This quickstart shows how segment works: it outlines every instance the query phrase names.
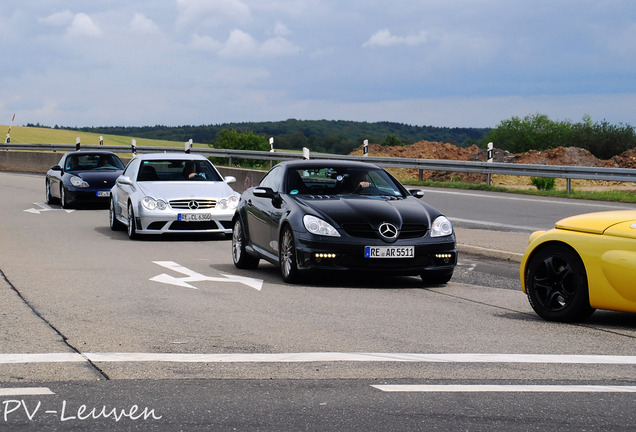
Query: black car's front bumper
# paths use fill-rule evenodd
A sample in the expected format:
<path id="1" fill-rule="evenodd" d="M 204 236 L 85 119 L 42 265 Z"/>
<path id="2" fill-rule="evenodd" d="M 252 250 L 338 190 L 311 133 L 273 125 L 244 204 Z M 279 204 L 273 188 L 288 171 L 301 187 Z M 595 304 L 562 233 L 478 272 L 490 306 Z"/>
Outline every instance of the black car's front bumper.
<path id="1" fill-rule="evenodd" d="M 312 269 L 350 270 L 373 271 L 411 275 L 420 275 L 429 271 L 452 271 L 457 263 L 457 253 L 454 236 L 443 237 L 438 239 L 428 237 L 419 239 L 411 239 L 390 244 L 381 240 L 319 237 L 296 232 L 297 261 L 298 268 L 303 270 Z M 413 246 L 415 251 L 413 258 L 365 258 L 365 246 Z"/>

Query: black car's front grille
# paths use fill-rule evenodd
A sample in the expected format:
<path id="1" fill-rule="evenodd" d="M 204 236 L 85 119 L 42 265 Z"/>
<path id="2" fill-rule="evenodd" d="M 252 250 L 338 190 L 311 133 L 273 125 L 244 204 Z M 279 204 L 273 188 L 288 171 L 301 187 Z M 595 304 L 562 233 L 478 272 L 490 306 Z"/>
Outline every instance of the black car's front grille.
<path id="1" fill-rule="evenodd" d="M 176 209 L 192 210 L 195 209 L 212 209 L 216 207 L 217 200 L 199 199 L 183 199 L 181 200 L 171 200 L 169 203 L 171 208 Z"/>
<path id="2" fill-rule="evenodd" d="M 416 238 L 425 236 L 427 232 L 427 226 L 423 224 L 404 224 L 400 230 L 399 238 L 403 239 L 412 238 Z"/>
<path id="3" fill-rule="evenodd" d="M 347 234 L 353 237 L 366 238 L 377 238 L 379 234 L 378 231 L 373 229 L 370 225 L 362 223 L 352 223 L 348 224 L 344 224 L 343 228 Z"/>
<path id="4" fill-rule="evenodd" d="M 352 223 L 348 224 L 344 224 L 343 228 L 347 234 L 353 237 L 364 238 L 379 238 L 380 236 L 378 230 L 373 228 L 371 225 L 362 223 Z M 426 235 L 427 231 L 427 226 L 423 224 L 404 224 L 399 231 L 398 239 L 408 239 L 422 237 Z"/>

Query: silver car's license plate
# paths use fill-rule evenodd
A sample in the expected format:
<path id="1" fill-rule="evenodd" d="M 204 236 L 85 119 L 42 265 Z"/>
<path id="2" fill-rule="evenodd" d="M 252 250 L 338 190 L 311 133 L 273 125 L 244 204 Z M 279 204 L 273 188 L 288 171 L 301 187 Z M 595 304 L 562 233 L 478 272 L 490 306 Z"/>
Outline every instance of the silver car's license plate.
<path id="1" fill-rule="evenodd" d="M 203 213 L 201 214 L 179 214 L 178 216 L 178 220 L 181 221 L 187 222 L 194 221 L 210 221 L 211 219 L 211 214 L 207 213 Z"/>
<path id="2" fill-rule="evenodd" d="M 365 246 L 365 258 L 413 258 L 415 254 L 414 246 L 397 247 L 393 246 Z"/>

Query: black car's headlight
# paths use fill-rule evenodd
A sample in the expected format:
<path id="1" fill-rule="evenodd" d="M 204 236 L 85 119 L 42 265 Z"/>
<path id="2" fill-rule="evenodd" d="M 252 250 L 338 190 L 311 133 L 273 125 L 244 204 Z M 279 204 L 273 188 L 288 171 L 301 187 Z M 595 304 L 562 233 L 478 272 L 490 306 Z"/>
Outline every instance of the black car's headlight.
<path id="1" fill-rule="evenodd" d="M 89 187 L 89 184 L 81 178 L 77 176 L 73 176 L 70 178 L 70 182 L 73 186 L 78 187 L 84 188 Z"/>
<path id="2" fill-rule="evenodd" d="M 444 216 L 438 216 L 433 222 L 431 229 L 431 237 L 439 237 L 451 235 L 453 231 L 452 225 L 449 219 Z"/>
<path id="3" fill-rule="evenodd" d="M 142 204 L 146 209 L 151 210 L 164 210 L 167 208 L 167 204 L 164 200 L 160 199 L 156 199 L 152 197 L 148 196 L 147 196 L 142 199 Z"/>
<path id="4" fill-rule="evenodd" d="M 336 229 L 332 225 L 320 218 L 310 215 L 305 215 L 303 218 L 303 223 L 306 229 L 312 234 L 328 236 L 339 237 L 340 235 Z"/>

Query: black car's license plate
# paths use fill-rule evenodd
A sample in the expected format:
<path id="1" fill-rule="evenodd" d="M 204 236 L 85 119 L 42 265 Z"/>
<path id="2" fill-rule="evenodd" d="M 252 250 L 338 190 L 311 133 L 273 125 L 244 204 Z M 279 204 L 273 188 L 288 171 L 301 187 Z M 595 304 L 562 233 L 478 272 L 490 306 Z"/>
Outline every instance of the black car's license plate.
<path id="1" fill-rule="evenodd" d="M 108 191 L 97 191 L 96 194 L 97 197 L 110 197 L 110 190 L 106 190 Z"/>
<path id="2" fill-rule="evenodd" d="M 201 214 L 179 214 L 178 216 L 178 220 L 181 221 L 187 222 L 202 221 L 210 221 L 211 219 L 211 214 L 207 213 L 203 213 Z"/>
<path id="3" fill-rule="evenodd" d="M 365 246 L 365 258 L 413 258 L 415 255 L 415 251 L 414 246 L 397 247 L 395 246 Z"/>

